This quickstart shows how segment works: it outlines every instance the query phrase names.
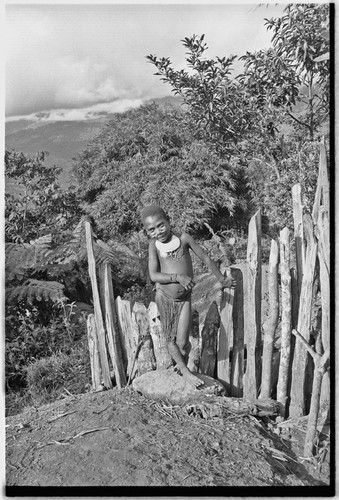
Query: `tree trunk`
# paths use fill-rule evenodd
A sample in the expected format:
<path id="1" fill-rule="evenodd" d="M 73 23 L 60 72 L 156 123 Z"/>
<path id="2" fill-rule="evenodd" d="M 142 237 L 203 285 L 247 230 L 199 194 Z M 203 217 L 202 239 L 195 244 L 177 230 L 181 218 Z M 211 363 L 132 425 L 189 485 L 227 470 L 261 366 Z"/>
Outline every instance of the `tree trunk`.
<path id="1" fill-rule="evenodd" d="M 261 363 L 259 348 L 261 337 L 261 214 L 260 209 L 252 218 L 249 224 L 249 228 L 247 254 L 247 260 L 249 268 L 248 285 L 248 318 L 244 341 L 247 348 L 247 360 L 246 369 L 244 377 L 244 399 L 256 399 L 258 393 L 261 375 L 260 371 Z"/>
<path id="2" fill-rule="evenodd" d="M 281 342 L 281 347 L 279 371 L 279 375 L 277 389 L 277 398 L 280 408 L 280 415 L 285 418 L 288 393 L 288 387 L 291 343 L 291 286 L 290 263 L 290 254 L 289 231 L 286 227 L 280 232 L 281 278 L 281 295 L 282 309 Z"/>
<path id="3" fill-rule="evenodd" d="M 272 384 L 271 376 L 272 372 L 273 344 L 279 316 L 279 301 L 278 278 L 279 246 L 275 240 L 271 240 L 271 248 L 269 262 L 269 275 L 268 279 L 269 295 L 269 318 L 265 326 L 264 331 L 263 357 L 262 362 L 262 368 L 261 389 L 259 399 L 266 399 L 270 397 Z"/>

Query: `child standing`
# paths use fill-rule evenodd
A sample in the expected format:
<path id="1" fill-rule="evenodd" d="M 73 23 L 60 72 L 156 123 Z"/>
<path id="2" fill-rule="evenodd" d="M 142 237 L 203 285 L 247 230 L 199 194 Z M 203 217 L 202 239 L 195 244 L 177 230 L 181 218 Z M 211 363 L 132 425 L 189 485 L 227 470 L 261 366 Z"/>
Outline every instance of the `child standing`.
<path id="1" fill-rule="evenodd" d="M 163 332 L 167 342 L 169 352 L 184 378 L 190 383 L 196 387 L 203 385 L 203 381 L 193 374 L 187 367 L 188 357 L 190 350 L 189 336 L 191 325 L 191 293 L 194 286 L 192 260 L 190 254 L 190 249 L 203 261 L 216 277 L 220 283 L 220 288 L 235 288 L 236 281 L 231 277 L 224 277 L 215 263 L 195 241 L 188 233 L 176 234 L 172 231 L 169 220 L 162 208 L 156 205 L 145 206 L 141 213 L 141 218 L 145 229 L 150 239 L 149 248 L 149 269 L 150 279 L 156 283 L 156 301 L 159 311 Z"/>

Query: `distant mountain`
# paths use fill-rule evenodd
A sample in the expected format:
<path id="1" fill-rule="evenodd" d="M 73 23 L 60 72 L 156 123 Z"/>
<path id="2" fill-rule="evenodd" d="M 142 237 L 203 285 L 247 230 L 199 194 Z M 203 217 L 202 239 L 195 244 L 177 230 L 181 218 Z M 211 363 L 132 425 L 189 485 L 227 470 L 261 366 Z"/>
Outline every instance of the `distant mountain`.
<path id="1" fill-rule="evenodd" d="M 48 113 L 37 113 L 34 120 L 30 120 L 20 119 L 6 122 L 5 127 L 5 147 L 8 149 L 14 149 L 28 155 L 34 156 L 39 151 L 47 151 L 49 154 L 45 161 L 46 165 L 56 165 L 63 168 L 63 175 L 59 178 L 63 186 L 68 185 L 71 181 L 72 158 L 86 147 L 89 141 L 98 135 L 104 126 L 115 115 L 106 113 L 91 113 L 90 118 L 86 120 L 72 121 L 46 121 L 50 114 Z M 182 100 L 177 97 L 169 96 L 163 98 L 153 99 L 147 102 L 156 102 L 158 105 L 163 106 L 170 104 L 174 106 L 181 106 Z"/>

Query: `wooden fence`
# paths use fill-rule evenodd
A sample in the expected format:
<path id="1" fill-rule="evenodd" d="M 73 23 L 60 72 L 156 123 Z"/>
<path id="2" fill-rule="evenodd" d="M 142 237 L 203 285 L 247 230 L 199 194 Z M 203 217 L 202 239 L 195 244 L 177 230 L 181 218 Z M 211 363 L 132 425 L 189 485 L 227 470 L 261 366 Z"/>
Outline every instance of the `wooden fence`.
<path id="1" fill-rule="evenodd" d="M 261 212 L 257 212 L 249 222 L 246 277 L 237 265 L 224 271 L 232 273 L 237 281 L 236 290 L 224 290 L 219 305 L 214 301 L 210 306 L 203 324 L 199 325 L 199 317 L 194 313 L 190 338 L 192 346 L 189 361 L 189 368 L 219 379 L 228 390 L 228 395 L 246 400 L 271 398 L 273 389 L 280 407 L 281 418 L 302 416 L 309 412 L 318 411 L 320 402 L 323 406 L 329 405 L 329 346 L 330 342 L 329 305 L 330 300 L 329 229 L 329 188 L 325 148 L 321 143 L 318 182 L 312 215 L 303 211 L 301 190 L 299 185 L 292 187 L 294 234 L 284 227 L 277 240 L 272 240 L 268 270 L 268 318 L 263 326 L 261 318 L 262 284 L 261 239 Z M 132 304 L 118 297 L 114 300 L 110 264 L 95 265 L 91 226 L 86 222 L 86 228 L 89 268 L 92 282 L 95 313 L 88 317 L 88 333 L 91 358 L 93 389 L 113 387 L 113 379 L 119 389 L 146 371 L 167 367 L 171 362 L 162 333 L 156 304 L 152 301 L 148 307 L 141 303 Z M 321 325 L 315 339 L 311 338 L 312 330 L 312 307 L 319 288 L 321 295 Z M 280 333 L 280 357 L 274 349 L 278 325 Z M 294 239 L 295 256 L 291 256 L 290 245 Z M 292 260 L 296 267 L 290 268 Z"/>

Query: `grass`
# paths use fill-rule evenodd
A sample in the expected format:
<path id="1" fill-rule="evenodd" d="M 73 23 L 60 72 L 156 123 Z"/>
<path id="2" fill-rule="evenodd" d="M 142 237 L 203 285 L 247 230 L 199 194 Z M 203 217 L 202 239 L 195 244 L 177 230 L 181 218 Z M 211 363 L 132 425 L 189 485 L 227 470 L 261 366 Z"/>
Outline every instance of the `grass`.
<path id="1" fill-rule="evenodd" d="M 87 338 L 83 338 L 82 340 L 76 343 L 69 354 L 62 353 L 53 355 L 49 357 L 42 358 L 28 365 L 27 369 L 27 387 L 18 391 L 10 391 L 6 396 L 6 416 L 13 415 L 20 413 L 28 407 L 38 407 L 44 404 L 50 403 L 70 394 L 81 394 L 87 392 L 91 384 L 91 377 L 89 353 L 87 342 Z"/>

